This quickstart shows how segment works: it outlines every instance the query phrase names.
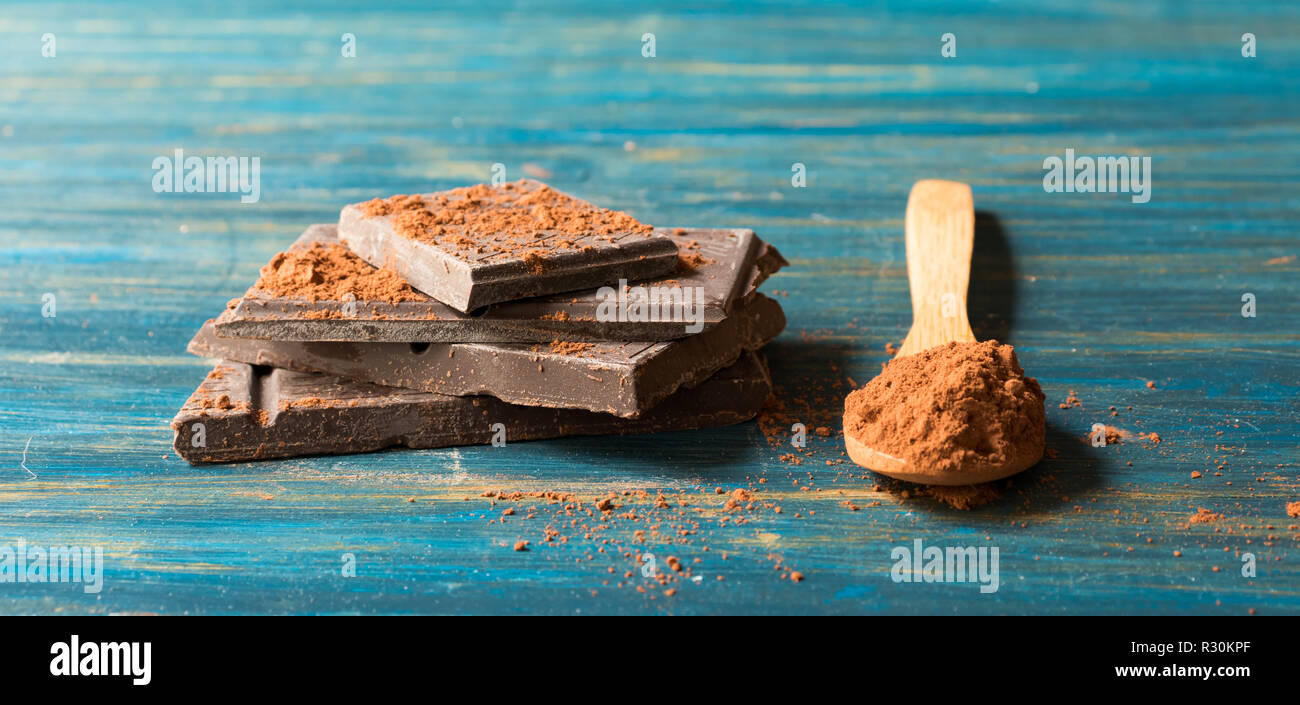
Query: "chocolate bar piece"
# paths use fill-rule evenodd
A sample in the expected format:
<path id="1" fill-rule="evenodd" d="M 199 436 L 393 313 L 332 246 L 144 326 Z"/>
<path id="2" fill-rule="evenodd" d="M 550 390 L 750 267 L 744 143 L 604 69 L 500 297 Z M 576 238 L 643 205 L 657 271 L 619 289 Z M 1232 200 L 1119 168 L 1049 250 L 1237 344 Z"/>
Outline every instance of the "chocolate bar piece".
<path id="1" fill-rule="evenodd" d="M 685 336 L 692 328 L 708 329 L 720 322 L 735 306 L 748 299 L 766 278 L 787 264 L 779 252 L 747 229 L 673 229 L 660 231 L 677 243 L 681 255 L 678 271 L 666 277 L 634 283 L 626 294 L 657 291 L 690 299 L 690 306 L 655 307 L 638 316 L 609 316 L 611 302 L 617 304 L 619 289 L 589 290 L 490 305 L 474 315 L 462 313 L 414 290 L 388 287 L 388 300 L 364 297 L 368 290 L 381 297 L 386 290 L 371 283 L 383 275 L 339 244 L 336 225 L 312 225 L 264 270 L 264 276 L 215 321 L 218 336 L 285 340 L 377 342 L 545 342 L 560 340 L 664 341 Z M 295 288 L 293 272 L 278 278 L 269 270 L 276 263 L 281 268 L 307 268 L 319 281 Z"/>
<path id="2" fill-rule="evenodd" d="M 481 185 L 416 196 L 401 196 L 348 205 L 340 212 L 339 237 L 351 250 L 375 267 L 389 266 L 416 289 L 463 313 L 494 303 L 589 288 L 664 275 L 676 270 L 677 244 L 623 213 L 604 209 L 555 190 L 540 182 L 521 180 L 496 187 Z"/>
<path id="3" fill-rule="evenodd" d="M 396 446 L 425 448 L 521 441 L 576 435 L 631 434 L 703 428 L 738 423 L 755 417 L 772 390 L 769 375 L 760 354 L 748 352 L 736 363 L 693 388 L 679 390 L 640 418 L 631 420 L 580 410 L 515 406 L 487 396 L 456 397 L 349 381 L 342 378 L 221 361 L 209 374 L 172 421 L 175 451 L 191 464 L 229 462 L 308 455 L 370 452 Z"/>
<path id="4" fill-rule="evenodd" d="M 360 343 L 280 341 L 217 337 L 210 319 L 188 345 L 189 351 L 200 356 L 328 374 L 382 385 L 417 389 L 458 396 L 488 394 L 514 404 L 585 409 L 630 418 L 636 417 L 679 388 L 693 386 L 737 360 L 745 350 L 757 350 L 781 332 L 786 322 L 779 303 L 758 293 L 751 301 L 708 331 L 670 342 L 604 343 L 557 342 L 549 344 L 420 343 Z"/>

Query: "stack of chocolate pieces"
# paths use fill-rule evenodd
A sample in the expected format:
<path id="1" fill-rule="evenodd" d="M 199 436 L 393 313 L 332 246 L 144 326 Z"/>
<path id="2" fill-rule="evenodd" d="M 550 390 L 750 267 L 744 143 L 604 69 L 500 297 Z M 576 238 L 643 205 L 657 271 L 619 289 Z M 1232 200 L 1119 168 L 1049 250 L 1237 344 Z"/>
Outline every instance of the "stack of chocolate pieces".
<path id="1" fill-rule="evenodd" d="M 345 206 L 338 225 L 314 225 L 262 269 L 259 280 L 217 318 L 207 321 L 187 347 L 193 354 L 221 360 L 173 419 L 176 451 L 190 463 L 225 462 L 304 455 L 367 452 L 395 446 L 422 448 L 521 441 L 573 435 L 646 433 L 732 424 L 754 418 L 772 390 L 761 348 L 782 331 L 786 321 L 779 303 L 757 292 L 758 285 L 786 263 L 776 250 L 746 229 L 656 229 L 530 180 L 494 186 L 481 185 L 419 196 L 398 196 Z"/>

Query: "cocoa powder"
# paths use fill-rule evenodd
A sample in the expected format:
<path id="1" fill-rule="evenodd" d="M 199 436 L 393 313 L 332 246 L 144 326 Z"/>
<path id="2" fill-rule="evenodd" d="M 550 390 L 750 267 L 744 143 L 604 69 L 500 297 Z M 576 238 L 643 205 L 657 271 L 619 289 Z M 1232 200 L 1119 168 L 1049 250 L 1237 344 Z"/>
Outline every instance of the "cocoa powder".
<path id="1" fill-rule="evenodd" d="M 439 246 L 463 256 L 487 257 L 506 254 L 523 257 L 536 271 L 543 268 L 545 255 L 566 251 L 587 250 L 592 246 L 578 241 L 595 236 L 611 240 L 631 234 L 652 235 L 653 228 L 622 212 L 605 209 L 558 191 L 543 183 L 522 179 L 497 186 L 482 184 L 435 193 L 426 198 L 416 195 L 400 195 L 361 204 L 361 212 L 368 217 L 392 216 L 392 227 L 398 235 Z"/>
<path id="2" fill-rule="evenodd" d="M 1040 459 L 1045 449 L 1045 397 L 1036 380 L 1025 376 L 1012 347 L 992 340 L 976 343 L 951 343 L 888 362 L 881 374 L 845 398 L 845 432 L 868 447 L 905 460 L 914 465 L 942 472 L 958 472 Z"/>
<path id="3" fill-rule="evenodd" d="M 348 293 L 360 301 L 375 301 L 391 303 L 429 300 L 426 296 L 413 289 L 394 271 L 387 268 L 377 269 L 359 258 L 346 248 L 336 243 L 325 244 L 317 242 L 308 247 L 278 253 L 263 269 L 254 287 L 275 296 L 312 301 L 342 301 Z"/>

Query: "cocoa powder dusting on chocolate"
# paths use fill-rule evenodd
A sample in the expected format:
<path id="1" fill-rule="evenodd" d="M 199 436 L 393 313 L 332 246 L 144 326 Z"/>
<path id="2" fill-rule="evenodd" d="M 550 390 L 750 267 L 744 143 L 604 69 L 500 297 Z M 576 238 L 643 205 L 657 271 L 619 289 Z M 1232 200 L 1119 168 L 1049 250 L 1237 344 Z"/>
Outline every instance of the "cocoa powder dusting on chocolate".
<path id="1" fill-rule="evenodd" d="M 531 250 L 522 254 L 522 259 L 525 265 L 535 274 L 542 274 L 545 270 L 545 261 L 542 252 L 535 250 Z"/>
<path id="2" fill-rule="evenodd" d="M 572 356 L 582 357 L 584 353 L 594 347 L 594 344 L 589 342 L 580 342 L 555 340 L 550 343 L 549 348 L 551 353 Z"/>
<path id="3" fill-rule="evenodd" d="M 651 235 L 654 229 L 625 213 L 599 207 L 555 190 L 539 182 L 522 179 L 495 187 L 482 184 L 436 193 L 426 198 L 418 196 L 395 196 L 389 199 L 376 199 L 359 205 L 366 217 L 393 216 L 392 226 L 395 232 L 405 237 L 439 246 L 462 256 L 503 254 L 530 258 L 529 266 L 537 272 L 543 265 L 544 255 L 590 249 L 590 244 L 580 242 L 580 238 L 600 236 L 608 240 L 632 234 Z"/>
<path id="4" fill-rule="evenodd" d="M 690 272 L 707 263 L 712 261 L 697 252 L 685 252 L 678 255 L 678 271 L 684 273 Z"/>
<path id="5" fill-rule="evenodd" d="M 937 471 L 958 472 L 964 468 L 1000 466 L 1031 458 L 1040 459 L 1045 449 L 1045 397 L 1035 379 L 1025 376 L 1012 347 L 991 340 L 978 343 L 952 343 L 888 362 L 881 374 L 845 398 L 845 432 L 868 447 Z"/>
<path id="6" fill-rule="evenodd" d="M 429 298 L 413 289 L 394 271 L 387 268 L 377 269 L 365 262 L 338 243 L 325 244 L 317 242 L 308 247 L 278 253 L 263 269 L 254 287 L 275 296 L 312 301 L 343 301 L 348 293 L 360 301 L 372 301 L 392 303 L 407 301 L 425 301 Z"/>
<path id="7" fill-rule="evenodd" d="M 227 394 L 222 394 L 217 397 L 205 397 L 198 401 L 200 409 L 209 409 L 230 410 L 236 408 Z"/>
<path id="8" fill-rule="evenodd" d="M 372 217 L 388 215 L 399 212 L 421 209 L 425 205 L 422 197 L 418 195 L 396 195 L 386 199 L 377 198 L 361 204 L 360 209 L 365 216 Z"/>

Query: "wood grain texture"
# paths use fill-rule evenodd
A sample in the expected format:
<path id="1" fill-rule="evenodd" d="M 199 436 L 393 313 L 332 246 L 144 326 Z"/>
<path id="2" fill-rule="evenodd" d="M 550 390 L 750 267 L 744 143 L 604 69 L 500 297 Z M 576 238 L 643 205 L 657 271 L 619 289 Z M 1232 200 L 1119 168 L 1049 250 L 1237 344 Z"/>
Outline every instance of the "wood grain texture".
<path id="1" fill-rule="evenodd" d="M 489 2 L 430 10 L 410 1 L 357 10 L 353 3 L 16 4 L 0 14 L 0 544 L 103 546 L 106 580 L 98 596 L 68 585 L 0 584 L 0 612 L 587 613 L 1300 613 L 1297 525 L 1284 506 L 1299 499 L 1300 302 L 1295 213 L 1300 203 L 1300 6 L 1290 3 L 1032 1 L 724 5 Z M 493 163 L 656 225 L 753 228 L 793 262 L 765 286 L 784 305 L 790 325 L 766 352 L 782 395 L 836 419 L 848 378 L 865 383 L 911 324 L 902 224 L 909 186 L 923 177 L 971 183 L 978 212 L 969 312 L 977 337 L 1009 341 L 1048 395 L 1049 457 L 997 503 L 962 513 L 927 499 L 873 491 L 873 478 L 819 461 L 790 466 L 753 423 L 719 430 L 191 468 L 171 454 L 169 421 L 210 365 L 183 352 L 189 336 L 255 279 L 258 268 L 312 223 L 333 220 L 342 205 L 376 196 L 445 189 L 487 179 Z M 674 596 L 616 585 L 632 561 L 586 540 L 541 547 L 542 523 L 496 522 L 482 490 L 691 492 L 702 525 L 689 544 L 641 546 L 626 523 L 604 532 L 621 547 L 676 555 L 710 580 L 682 584 Z M 890 551 L 919 537 L 931 545 L 995 545 L 1001 550 L 1001 589 L 987 596 L 967 584 L 894 584 Z M 236 194 L 154 194 L 151 161 L 179 147 L 188 154 L 260 156 L 261 202 L 241 205 Z M 1136 205 L 1124 194 L 1045 193 L 1042 161 L 1069 148 L 1080 154 L 1152 156 L 1152 201 Z M 725 525 L 713 488 L 749 487 L 784 510 Z M 1158 434 L 1163 441 L 1094 448 L 1080 441 L 1095 422 Z M 820 458 L 839 458 L 841 440 L 808 435 Z M 1220 523 L 1186 525 L 1198 506 L 1226 515 Z M 357 36 L 357 58 L 340 57 L 342 33 Z M 940 57 L 942 33 L 956 34 L 958 56 Z M 41 57 L 41 34 L 57 35 L 57 57 Z M 342 554 L 357 556 L 357 577 L 340 577 Z M 1258 37 L 1258 57 L 1241 57 L 1244 32 Z M 792 165 L 806 165 L 807 188 L 791 187 Z M 1244 552 L 1257 555 L 1257 576 L 1241 576 Z M 56 295 L 57 317 L 41 317 L 43 294 Z M 1256 296 L 1257 317 L 1241 317 L 1244 293 Z M 656 34 L 656 57 L 641 56 L 645 32 Z M 777 562 L 806 576 L 800 583 L 780 579 Z M 1059 409 L 1072 389 L 1084 406 Z"/>
<path id="2" fill-rule="evenodd" d="M 928 179 L 915 183 L 910 191 L 905 217 L 905 238 L 909 285 L 913 316 L 911 326 L 898 352 L 898 356 L 910 355 L 951 342 L 976 342 L 967 314 L 967 298 L 974 241 L 974 208 L 969 184 Z"/>

